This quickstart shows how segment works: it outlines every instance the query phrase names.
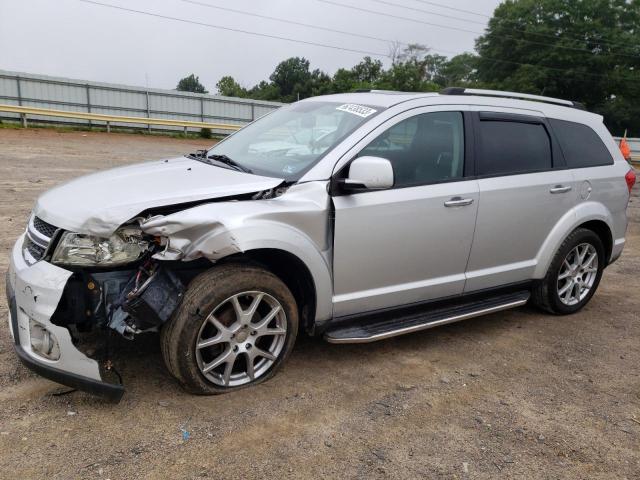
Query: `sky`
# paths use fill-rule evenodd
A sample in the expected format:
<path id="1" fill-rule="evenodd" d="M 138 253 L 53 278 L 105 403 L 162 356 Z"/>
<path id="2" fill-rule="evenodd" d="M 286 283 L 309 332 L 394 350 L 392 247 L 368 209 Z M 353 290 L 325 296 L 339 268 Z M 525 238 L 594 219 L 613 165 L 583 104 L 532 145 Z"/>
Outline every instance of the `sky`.
<path id="1" fill-rule="evenodd" d="M 429 46 L 434 53 L 450 56 L 467 51 L 473 51 L 475 39 L 484 28 L 499 0 L 127 0 L 94 0 L 101 3 L 238 30 L 328 45 L 359 52 L 335 49 L 198 25 L 120 10 L 74 0 L 0 0 L 0 69 L 31 73 L 155 88 L 174 88 L 181 77 L 194 72 L 210 92 L 215 93 L 215 84 L 222 76 L 231 75 L 243 86 L 250 87 L 269 76 L 280 61 L 293 56 L 303 56 L 311 62 L 311 66 L 331 74 L 341 67 L 351 67 L 367 54 L 388 64 L 391 42 L 419 43 Z M 377 38 L 364 38 L 266 19 L 208 7 L 204 4 Z M 346 8 L 339 4 L 379 12 L 383 15 Z M 464 13 L 453 9 L 469 10 L 477 14 Z M 432 3 L 452 7 L 447 9 Z"/>

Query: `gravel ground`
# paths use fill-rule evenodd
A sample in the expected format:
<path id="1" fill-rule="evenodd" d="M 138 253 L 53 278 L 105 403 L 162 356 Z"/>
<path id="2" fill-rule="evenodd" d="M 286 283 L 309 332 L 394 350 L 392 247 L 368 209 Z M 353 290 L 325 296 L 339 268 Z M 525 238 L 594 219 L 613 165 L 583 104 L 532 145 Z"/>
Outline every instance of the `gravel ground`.
<path id="1" fill-rule="evenodd" d="M 7 327 L 0 328 L 0 478 L 113 478 L 435 478 L 640 479 L 640 296 L 640 200 L 636 189 L 629 211 L 631 219 L 627 247 L 621 259 L 606 270 L 598 293 L 581 313 L 567 317 L 552 317 L 526 307 L 369 345 L 333 346 L 318 339 L 300 338 L 287 365 L 274 379 L 258 387 L 218 397 L 191 396 L 182 391 L 163 368 L 157 336 L 149 335 L 134 342 L 118 341 L 118 354 L 127 391 L 120 405 L 113 405 L 79 391 L 56 397 L 66 389 L 36 376 L 20 365 L 12 350 Z M 37 194 L 62 181 L 95 170 L 132 162 L 175 155 L 204 147 L 209 142 L 137 135 L 0 129 L 0 269 L 6 269 L 10 247 L 23 228 Z M 0 316 L 5 318 L 7 307 L 2 293 Z"/>

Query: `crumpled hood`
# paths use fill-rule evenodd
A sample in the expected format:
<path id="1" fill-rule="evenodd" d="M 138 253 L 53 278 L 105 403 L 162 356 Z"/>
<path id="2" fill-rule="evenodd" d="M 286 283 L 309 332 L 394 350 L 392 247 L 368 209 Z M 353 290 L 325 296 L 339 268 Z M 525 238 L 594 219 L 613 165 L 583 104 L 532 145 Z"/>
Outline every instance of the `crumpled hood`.
<path id="1" fill-rule="evenodd" d="M 35 207 L 35 214 L 45 221 L 62 228 L 80 233 L 89 233 L 100 236 L 109 236 L 119 226 L 147 209 L 250 193 L 273 188 L 282 183 L 283 179 L 254 175 L 215 166 L 184 157 L 155 161 L 117 168 L 83 176 L 49 190 L 40 196 Z"/>

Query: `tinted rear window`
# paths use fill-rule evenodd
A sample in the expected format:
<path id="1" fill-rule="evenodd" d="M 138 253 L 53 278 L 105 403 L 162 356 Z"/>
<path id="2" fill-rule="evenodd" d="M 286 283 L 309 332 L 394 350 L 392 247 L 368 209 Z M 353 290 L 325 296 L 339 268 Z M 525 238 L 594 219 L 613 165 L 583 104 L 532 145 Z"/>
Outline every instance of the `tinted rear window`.
<path id="1" fill-rule="evenodd" d="M 557 138 L 561 148 L 567 164 L 568 168 L 576 168 L 597 166 L 613 164 L 613 159 L 610 153 L 600 138 L 592 128 L 582 124 L 561 120 L 549 119 L 550 123 Z"/>
<path id="2" fill-rule="evenodd" d="M 537 171 L 552 169 L 552 156 L 550 139 L 544 126 L 540 124 L 524 123 L 505 121 L 492 121 L 482 120 L 480 124 L 480 156 L 479 175 L 494 175 L 532 172 Z"/>

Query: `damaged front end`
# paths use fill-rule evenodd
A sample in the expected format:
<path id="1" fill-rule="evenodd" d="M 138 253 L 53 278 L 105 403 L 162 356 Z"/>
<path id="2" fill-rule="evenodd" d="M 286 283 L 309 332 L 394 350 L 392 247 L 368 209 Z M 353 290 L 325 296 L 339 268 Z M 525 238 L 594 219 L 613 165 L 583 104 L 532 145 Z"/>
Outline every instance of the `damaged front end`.
<path id="1" fill-rule="evenodd" d="M 51 262 L 61 267 L 70 269 L 74 274 L 68 283 L 61 304 L 54 315 L 54 323 L 75 325 L 78 329 L 90 330 L 96 327 L 109 327 L 131 340 L 135 334 L 157 330 L 160 325 L 168 320 L 178 305 L 184 289 L 183 283 L 178 276 L 152 258 L 154 254 L 168 246 L 168 241 L 144 233 L 136 224 L 140 218 L 118 229 L 108 239 L 68 232 L 63 233 L 52 255 Z"/>
<path id="2" fill-rule="evenodd" d="M 126 359 L 112 359 L 116 338 L 121 336 L 129 340 L 142 333 L 159 331 L 180 306 L 187 287 L 196 276 L 220 262 L 231 261 L 258 262 L 279 273 L 299 295 L 302 317 L 308 326 L 316 319 L 328 319 L 331 314 L 331 282 L 329 268 L 330 241 L 326 184 L 316 182 L 291 186 L 278 181 L 264 188 L 214 200 L 142 209 L 121 223 L 91 219 L 92 228 L 79 224 L 76 234 L 67 223 L 57 227 L 38 217 L 41 213 L 37 207 L 27 229 L 14 245 L 7 283 L 10 324 L 18 355 L 29 368 L 54 381 L 118 401 L 123 394 L 122 380 L 116 370 Z"/>
<path id="3" fill-rule="evenodd" d="M 56 309 L 51 318 L 51 323 L 69 330 L 77 348 L 99 363 L 104 375 L 109 377 L 112 371 L 119 380 L 120 376 L 115 370 L 116 363 L 112 362 L 110 344 L 112 330 L 131 341 L 138 334 L 158 331 L 163 324 L 168 321 L 181 302 L 187 284 L 202 269 L 201 262 L 160 262 L 151 257 L 167 247 L 151 237 L 150 248 L 136 262 L 113 269 L 85 268 L 75 270 L 69 279 Z"/>
<path id="4" fill-rule="evenodd" d="M 109 341 L 113 330 L 130 340 L 139 333 L 156 331 L 168 320 L 181 301 L 186 285 L 198 267 L 198 262 L 159 262 L 151 257 L 167 247 L 162 239 L 142 233 L 136 222 L 118 230 L 108 239 L 57 230 L 50 240 L 51 247 L 38 252 L 31 248 L 37 229 L 32 218 L 29 229 L 16 243 L 12 253 L 6 288 L 9 307 L 9 324 L 17 354 L 22 362 L 36 372 L 59 383 L 119 401 L 124 391 L 121 380 L 110 357 Z"/>

